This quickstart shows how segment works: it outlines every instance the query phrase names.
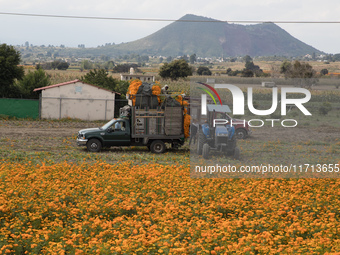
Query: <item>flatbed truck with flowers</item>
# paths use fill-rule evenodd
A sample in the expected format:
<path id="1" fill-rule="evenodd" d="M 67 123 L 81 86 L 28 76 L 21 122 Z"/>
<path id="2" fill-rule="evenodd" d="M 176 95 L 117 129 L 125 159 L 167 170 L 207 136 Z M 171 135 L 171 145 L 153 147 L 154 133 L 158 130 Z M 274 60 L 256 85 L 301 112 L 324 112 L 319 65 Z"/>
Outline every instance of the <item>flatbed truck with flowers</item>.
<path id="1" fill-rule="evenodd" d="M 127 106 L 122 112 L 129 112 L 129 114 L 120 115 L 120 118 L 114 119 L 110 121 L 103 126 L 99 128 L 83 129 L 78 132 L 77 143 L 80 146 L 86 146 L 89 152 L 99 152 L 102 148 L 106 148 L 116 146 L 146 146 L 152 153 L 163 153 L 166 149 L 166 144 L 169 144 L 173 148 L 177 149 L 184 144 L 185 138 L 183 123 L 183 111 L 182 107 L 167 107 L 163 109 L 146 109 L 148 108 L 139 109 L 131 106 L 129 111 Z"/>
<path id="2" fill-rule="evenodd" d="M 180 147 L 185 143 L 185 138 L 189 137 L 190 115 L 187 114 L 186 104 L 181 95 L 160 95 L 161 88 L 157 85 L 149 84 L 143 84 L 144 88 L 141 92 L 137 93 L 136 89 L 132 92 L 130 87 L 127 97 L 130 101 L 129 105 L 125 106 L 120 109 L 120 117 L 110 121 L 100 128 L 79 130 L 76 143 L 80 146 L 86 146 L 89 152 L 98 152 L 103 148 L 117 146 L 146 146 L 152 153 L 164 153 L 168 143 L 174 150 Z M 143 92 L 152 90 L 152 94 L 143 94 Z M 134 91 L 137 94 L 132 94 Z"/>

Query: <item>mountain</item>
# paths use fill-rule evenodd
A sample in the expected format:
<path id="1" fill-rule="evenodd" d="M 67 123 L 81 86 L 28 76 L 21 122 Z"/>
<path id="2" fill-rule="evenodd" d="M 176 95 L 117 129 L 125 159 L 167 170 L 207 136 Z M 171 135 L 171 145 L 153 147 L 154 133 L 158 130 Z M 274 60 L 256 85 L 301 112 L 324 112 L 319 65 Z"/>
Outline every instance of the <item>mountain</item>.
<path id="1" fill-rule="evenodd" d="M 321 54 L 322 52 L 306 44 L 295 38 L 274 23 L 265 23 L 253 25 L 247 25 L 231 24 L 205 17 L 188 14 L 154 33 L 141 39 L 127 43 L 104 47 L 112 55 L 130 54 L 132 53 L 144 55 L 181 56 L 185 54 L 195 54 L 201 57 L 230 57 L 250 55 L 251 56 L 299 56 L 316 53 Z"/>

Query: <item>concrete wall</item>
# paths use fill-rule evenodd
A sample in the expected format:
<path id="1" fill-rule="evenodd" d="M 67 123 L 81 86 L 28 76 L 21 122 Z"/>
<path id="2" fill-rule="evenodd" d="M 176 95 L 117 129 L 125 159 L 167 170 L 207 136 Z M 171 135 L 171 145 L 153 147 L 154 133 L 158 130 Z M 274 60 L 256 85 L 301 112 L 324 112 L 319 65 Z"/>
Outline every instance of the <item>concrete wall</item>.
<path id="1" fill-rule="evenodd" d="M 41 118 L 52 119 L 57 119 L 70 117 L 71 118 L 76 118 L 86 120 L 109 120 L 114 118 L 115 93 L 86 84 L 80 82 L 50 88 L 42 90 L 41 99 Z"/>

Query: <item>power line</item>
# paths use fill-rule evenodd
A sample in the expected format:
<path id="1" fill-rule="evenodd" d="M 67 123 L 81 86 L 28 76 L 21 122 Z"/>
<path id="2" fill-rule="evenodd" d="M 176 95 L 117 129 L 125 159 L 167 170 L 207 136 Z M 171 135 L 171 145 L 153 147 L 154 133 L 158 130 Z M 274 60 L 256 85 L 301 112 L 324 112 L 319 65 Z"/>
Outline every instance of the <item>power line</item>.
<path id="1" fill-rule="evenodd" d="M 60 15 L 38 14 L 20 13 L 16 13 L 0 12 L 0 15 L 24 16 L 35 17 L 58 18 L 84 19 L 105 20 L 111 20 L 134 21 L 142 21 L 165 22 L 191 22 L 214 23 L 267 23 L 286 24 L 290 24 L 288 23 L 295 24 L 339 24 L 340 21 L 285 21 L 281 21 L 247 20 L 228 20 L 224 21 L 216 20 L 189 20 L 181 19 L 177 20 L 173 19 L 169 19 L 135 18 L 128 18 L 106 17 L 84 16 L 64 15 Z"/>

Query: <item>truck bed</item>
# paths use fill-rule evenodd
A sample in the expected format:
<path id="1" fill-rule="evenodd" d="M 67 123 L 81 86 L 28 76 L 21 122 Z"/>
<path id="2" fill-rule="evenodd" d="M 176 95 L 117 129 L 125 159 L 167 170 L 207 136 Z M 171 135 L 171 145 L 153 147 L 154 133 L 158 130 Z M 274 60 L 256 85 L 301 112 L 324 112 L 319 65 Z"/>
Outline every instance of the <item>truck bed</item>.
<path id="1" fill-rule="evenodd" d="M 131 118 L 131 138 L 143 138 L 148 137 L 148 138 L 171 139 L 176 139 L 184 137 L 183 118 L 183 107 L 165 107 L 165 109 L 161 109 L 160 107 L 156 109 L 149 109 L 145 108 L 141 109 L 134 107 L 132 107 Z"/>

